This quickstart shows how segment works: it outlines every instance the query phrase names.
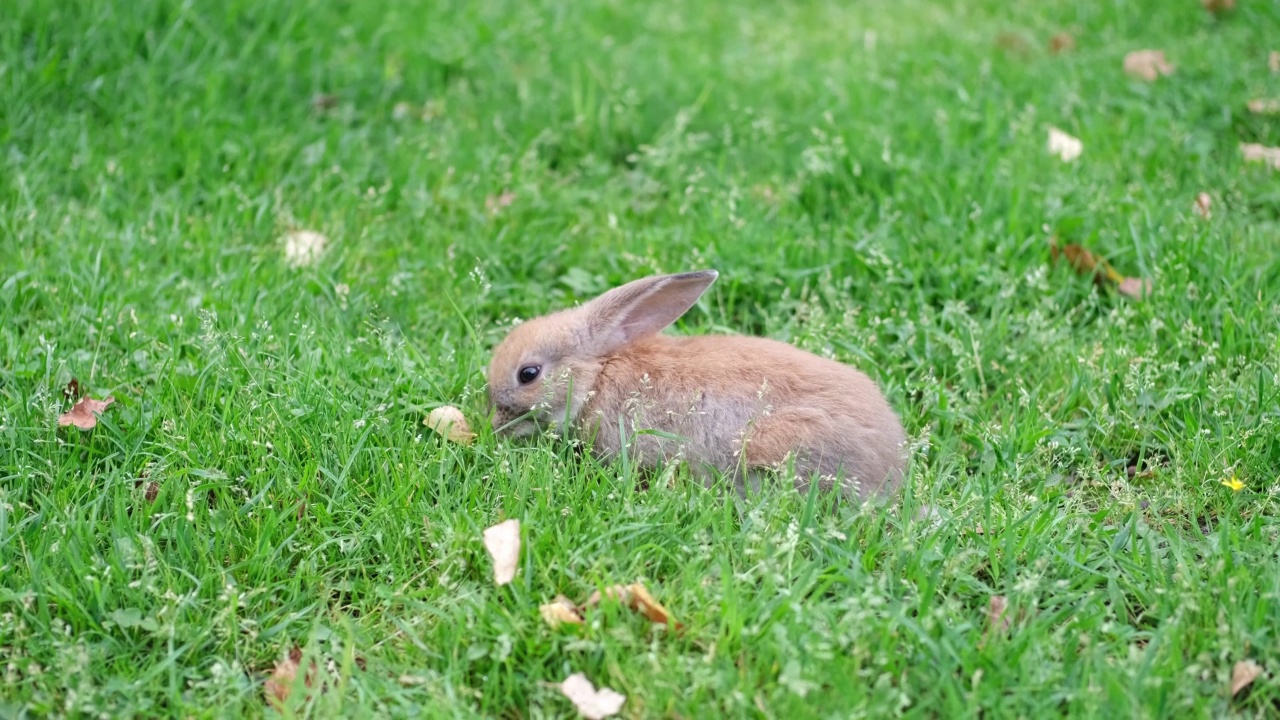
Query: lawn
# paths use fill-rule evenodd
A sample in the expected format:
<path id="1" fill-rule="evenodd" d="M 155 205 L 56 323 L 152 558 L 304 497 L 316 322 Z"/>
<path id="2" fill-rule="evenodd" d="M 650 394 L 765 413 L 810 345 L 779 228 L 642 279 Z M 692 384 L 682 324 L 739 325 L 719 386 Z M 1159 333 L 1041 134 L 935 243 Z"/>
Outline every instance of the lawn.
<path id="1" fill-rule="evenodd" d="M 564 717 L 575 711 L 554 685 L 575 672 L 626 696 L 622 717 L 1275 717 L 1280 703 L 1280 173 L 1243 159 L 1241 142 L 1280 147 L 1280 115 L 1249 112 L 1250 99 L 1279 97 L 1280 4 L 1250 0 L 1218 17 L 1194 0 L 587 2 L 6 0 L 0 29 L 0 717 L 213 717 L 274 715 L 263 681 L 293 648 L 315 665 L 310 694 L 300 678 L 281 711 L 315 716 Z M 487 425 L 484 373 L 492 348 L 518 319 L 569 306 L 642 275 L 706 268 L 721 272 L 709 294 L 670 332 L 763 334 L 855 365 L 879 381 L 913 439 L 909 481 L 889 505 L 856 507 L 777 486 L 741 501 L 673 466 L 655 478 L 555 441 L 496 439 Z M 584 626 L 548 627 L 539 605 L 639 581 L 685 626 L 680 633 L 609 601 L 587 611 Z M 1120 274 L 1150 280 L 1151 294 L 1134 299 L 1050 259 L 1050 239 L 1103 255 Z M 513 583 L 497 586 L 481 532 L 507 518 L 521 521 L 522 554 Z M 93 398 L 115 397 L 93 430 L 58 426 L 71 379 Z M 480 436 L 470 445 L 443 441 L 422 422 L 441 403 L 461 407 Z M 1174 71 L 1149 83 L 1125 74 L 1126 54 L 1161 48 Z M 1080 139 L 1082 154 L 1068 163 L 1046 149 L 1050 127 Z M 324 235 L 324 249 L 298 259 L 285 251 L 300 230 Z M 1232 671 L 1250 661 L 1263 673 L 1233 695 Z"/>

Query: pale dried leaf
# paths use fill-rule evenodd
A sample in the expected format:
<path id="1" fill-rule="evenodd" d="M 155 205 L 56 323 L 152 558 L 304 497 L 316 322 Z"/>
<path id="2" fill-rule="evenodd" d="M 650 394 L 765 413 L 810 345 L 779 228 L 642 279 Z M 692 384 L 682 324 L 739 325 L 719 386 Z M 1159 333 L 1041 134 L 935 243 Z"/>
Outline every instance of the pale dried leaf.
<path id="1" fill-rule="evenodd" d="M 1201 192 L 1196 195 L 1193 207 L 1195 213 L 1206 220 L 1211 218 L 1212 214 L 1212 198 L 1207 192 Z"/>
<path id="2" fill-rule="evenodd" d="M 1007 600 L 1004 596 L 996 595 L 990 596 L 987 612 L 988 630 L 1008 631 L 1010 627 L 1010 622 L 1006 615 L 1008 607 Z"/>
<path id="3" fill-rule="evenodd" d="M 503 192 L 497 195 L 486 196 L 485 205 L 487 211 L 492 214 L 496 214 L 501 210 L 511 205 L 516 200 L 516 193 L 504 190 Z"/>
<path id="4" fill-rule="evenodd" d="M 302 658 L 302 650 L 296 647 L 291 649 L 285 657 L 277 663 L 272 673 L 266 681 L 264 687 L 266 698 L 272 705 L 278 708 L 284 705 L 290 694 L 298 672 Z M 304 686 L 310 689 L 313 685 L 314 664 L 304 679 Z"/>
<path id="5" fill-rule="evenodd" d="M 1280 114 L 1280 99 L 1274 98 L 1259 98 L 1248 101 L 1247 106 L 1248 110 L 1252 113 L 1262 115 L 1269 115 Z"/>
<path id="6" fill-rule="evenodd" d="M 114 396 L 109 396 L 103 400 L 99 401 L 86 396 L 76 403 L 71 410 L 61 415 L 58 420 L 59 427 L 71 425 L 83 430 L 89 430 L 96 426 L 98 421 L 97 414 L 103 412 L 114 403 Z"/>
<path id="7" fill-rule="evenodd" d="M 1161 76 L 1173 74 L 1174 66 L 1168 62 L 1163 50 L 1145 49 L 1131 52 L 1124 59 L 1124 71 L 1132 77 L 1149 82 L 1153 82 Z"/>
<path id="8" fill-rule="evenodd" d="M 462 444 L 469 444 L 476 438 L 476 434 L 471 432 L 465 416 L 459 408 L 445 405 L 432 410 L 424 420 L 423 424 L 444 437 L 450 441 Z"/>
<path id="9" fill-rule="evenodd" d="M 1117 285 L 1117 289 L 1120 293 L 1132 298 L 1140 300 L 1150 295 L 1152 291 L 1152 280 L 1132 277 L 1124 277 Z"/>
<path id="10" fill-rule="evenodd" d="M 520 548 L 520 521 L 515 519 L 510 519 L 486 529 L 483 534 L 483 542 L 494 563 L 493 575 L 495 584 L 500 586 L 511 582 L 514 578 L 518 564 Z"/>
<path id="11" fill-rule="evenodd" d="M 1280 170 L 1280 147 L 1270 147 L 1255 143 L 1242 143 L 1240 147 L 1244 161 L 1247 162 L 1260 162 L 1269 166 L 1273 169 Z"/>
<path id="12" fill-rule="evenodd" d="M 574 704 L 580 715 L 590 720 L 601 720 L 619 713 L 627 697 L 605 687 L 597 690 L 583 673 L 574 673 L 557 686 L 561 693 Z"/>
<path id="13" fill-rule="evenodd" d="M 291 267 L 296 268 L 313 265 L 317 262 L 328 243 L 328 238 L 320 233 L 307 230 L 298 230 L 287 233 L 283 238 L 284 252 L 286 261 Z"/>
<path id="14" fill-rule="evenodd" d="M 1083 145 L 1082 141 L 1059 129 L 1050 126 L 1048 133 L 1048 152 L 1059 157 L 1063 162 L 1071 162 L 1077 159 L 1083 153 Z"/>
<path id="15" fill-rule="evenodd" d="M 409 103 L 404 101 L 400 101 L 393 106 L 392 115 L 393 119 L 398 120 L 403 120 L 408 118 L 414 111 L 414 107 Z"/>
<path id="16" fill-rule="evenodd" d="M 1061 54 L 1066 52 L 1073 51 L 1076 47 L 1076 42 L 1073 35 L 1065 31 L 1056 33 L 1050 38 L 1049 45 L 1050 51 L 1054 54 Z"/>
<path id="17" fill-rule="evenodd" d="M 1268 59 L 1268 67 L 1272 73 L 1280 73 L 1280 51 L 1270 51 Z"/>
<path id="18" fill-rule="evenodd" d="M 1231 683 L 1231 695 L 1234 697 L 1254 682 L 1263 672 L 1263 668 L 1251 660 L 1243 660 L 1236 663 L 1233 668 Z"/>
<path id="19" fill-rule="evenodd" d="M 563 624 L 583 624 L 583 619 L 576 605 L 563 595 L 559 595 L 551 602 L 540 606 L 539 611 L 542 618 L 550 627 L 555 628 Z"/>

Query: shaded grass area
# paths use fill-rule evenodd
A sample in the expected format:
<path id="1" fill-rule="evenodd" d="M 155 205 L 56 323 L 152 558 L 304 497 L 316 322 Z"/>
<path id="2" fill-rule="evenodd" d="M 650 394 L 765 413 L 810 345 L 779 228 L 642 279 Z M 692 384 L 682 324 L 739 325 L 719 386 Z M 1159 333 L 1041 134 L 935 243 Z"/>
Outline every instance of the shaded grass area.
<path id="1" fill-rule="evenodd" d="M 316 715 L 549 715 L 571 710 L 546 684 L 578 671 L 627 695 L 627 716 L 1269 715 L 1278 707 L 1271 679 L 1230 701 L 1230 667 L 1246 657 L 1276 671 L 1278 416 L 1279 176 L 1240 161 L 1239 142 L 1280 145 L 1280 119 L 1246 114 L 1247 99 L 1280 95 L 1280 77 L 1267 69 L 1280 10 L 1253 2 L 1218 20 L 1193 3 L 761 3 L 683 7 L 675 3 L 183 3 L 16 0 L 0 20 L 0 662 L 4 713 L 204 716 L 267 713 L 260 681 L 289 647 L 303 646 L 329 688 L 305 708 Z M 892 509 L 840 508 L 778 488 L 739 504 L 676 473 L 641 493 L 642 478 L 551 441 L 444 446 L 420 422 L 436 403 L 459 404 L 480 426 L 487 352 L 516 319 L 572 304 L 641 274 L 714 266 L 722 278 L 675 332 L 753 332 L 852 362 L 880 381 L 913 437 L 916 458 L 905 495 Z M 680 637 L 607 607 L 580 632 L 547 630 L 537 605 L 640 578 L 689 628 Z M 1153 279 L 1155 296 L 1137 304 L 1048 264 L 1050 235 L 1094 248 L 1124 272 Z M 493 588 L 479 533 L 507 516 L 524 523 L 524 562 L 512 586 Z M 55 429 L 70 378 L 118 402 L 90 434 Z M 301 227 L 323 232 L 332 242 L 316 266 L 290 268 L 278 238 Z M 1177 72 L 1149 86 L 1121 74 L 1125 52 L 1164 47 Z M 1083 139 L 1085 155 L 1068 166 L 1044 151 L 1049 125 Z M 1009 598 L 1009 631 L 987 630 L 990 596 Z M 1070 30 L 1078 49 L 1053 56 L 1047 38 Z M 1199 191 L 1215 198 L 1209 221 L 1191 211 Z"/>

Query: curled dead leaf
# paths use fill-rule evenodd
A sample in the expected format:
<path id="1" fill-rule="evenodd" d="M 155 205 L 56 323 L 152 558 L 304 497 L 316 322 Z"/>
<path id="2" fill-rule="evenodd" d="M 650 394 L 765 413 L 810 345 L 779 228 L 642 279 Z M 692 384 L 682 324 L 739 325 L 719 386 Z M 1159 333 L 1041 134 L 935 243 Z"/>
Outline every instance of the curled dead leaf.
<path id="1" fill-rule="evenodd" d="M 557 686 L 560 692 L 572 702 L 581 716 L 590 720 L 602 720 L 617 714 L 625 703 L 626 697 L 606 687 L 596 689 L 583 673 L 574 673 Z"/>
<path id="2" fill-rule="evenodd" d="M 562 595 L 557 595 L 555 599 L 551 602 L 540 606 L 539 611 L 542 618 L 550 628 L 556 628 L 563 624 L 572 624 L 581 625 L 584 621 L 580 611 L 574 603 Z"/>
<path id="3" fill-rule="evenodd" d="M 288 233 L 282 239 L 286 262 L 290 267 L 297 268 L 314 265 L 318 260 L 328 244 L 328 238 L 323 234 L 308 230 L 296 230 Z"/>
<path id="4" fill-rule="evenodd" d="M 467 420 L 461 410 L 453 406 L 446 405 L 433 409 L 424 420 L 423 424 L 452 442 L 463 444 L 470 444 L 477 437 L 475 433 L 471 432 Z"/>
<path id="5" fill-rule="evenodd" d="M 504 190 L 503 192 L 497 195 L 490 195 L 485 198 L 485 206 L 487 211 L 491 214 L 496 214 L 501 210 L 511 205 L 516 200 L 516 194 L 508 190 Z"/>
<path id="6" fill-rule="evenodd" d="M 1255 143 L 1242 143 L 1240 146 L 1242 157 L 1245 162 L 1256 162 L 1265 164 L 1269 166 L 1273 169 L 1280 170 L 1280 147 L 1270 147 Z"/>
<path id="7" fill-rule="evenodd" d="M 97 414 L 103 412 L 114 403 L 114 396 L 109 396 L 101 401 L 95 400 L 86 396 L 76 403 L 71 410 L 61 415 L 58 420 L 58 426 L 65 426 L 72 425 L 83 430 L 89 430 L 96 426 L 98 421 Z"/>
<path id="8" fill-rule="evenodd" d="M 265 682 L 264 690 L 267 701 L 278 709 L 283 706 L 291 693 L 302 659 L 302 652 L 300 648 L 294 646 L 284 658 L 278 661 L 272 673 Z M 304 686 L 309 689 L 313 687 L 315 666 L 313 662 L 304 679 Z"/>
<path id="9" fill-rule="evenodd" d="M 75 400 L 79 398 L 81 394 L 81 386 L 77 379 L 72 378 L 63 389 L 64 398 L 68 400 Z"/>
<path id="10" fill-rule="evenodd" d="M 492 526 L 483 532 L 483 542 L 494 563 L 493 573 L 495 584 L 500 586 L 511 582 L 514 578 L 518 564 L 520 548 L 520 522 L 514 518 Z"/>
<path id="11" fill-rule="evenodd" d="M 1212 198 L 1207 192 L 1201 192 L 1196 195 L 1193 207 L 1195 213 L 1206 220 L 1211 218 L 1212 212 Z"/>
<path id="12" fill-rule="evenodd" d="M 1048 130 L 1048 140 L 1047 147 L 1049 153 L 1057 156 L 1064 162 L 1071 162 L 1075 160 L 1082 154 L 1083 148 L 1082 141 L 1059 129 L 1050 126 Z"/>
<path id="13" fill-rule="evenodd" d="M 1248 101 L 1247 108 L 1251 113 L 1261 115 L 1271 115 L 1280 114 L 1280 99 L 1274 98 L 1258 98 Z"/>
<path id="14" fill-rule="evenodd" d="M 1103 258 L 1078 245 L 1070 244 L 1060 247 L 1054 239 L 1050 248 L 1053 261 L 1057 262 L 1060 257 L 1065 257 L 1067 261 L 1079 275 L 1092 275 L 1096 284 L 1111 284 L 1122 294 L 1135 299 L 1142 299 L 1152 293 L 1152 282 L 1148 279 L 1127 277 L 1119 273 Z"/>
<path id="15" fill-rule="evenodd" d="M 147 486 L 144 492 L 144 498 L 146 502 L 151 503 L 157 499 L 160 488 L 158 481 L 150 481 Z"/>
<path id="16" fill-rule="evenodd" d="M 1162 76 L 1171 75 L 1174 71 L 1174 66 L 1167 61 L 1164 50 L 1145 49 L 1131 52 L 1125 56 L 1123 64 L 1124 70 L 1129 76 L 1148 82 L 1153 82 Z"/>
<path id="17" fill-rule="evenodd" d="M 1075 50 L 1076 46 L 1076 42 L 1074 36 L 1070 33 L 1064 31 L 1053 34 L 1049 41 L 1049 48 L 1052 54 L 1061 54 Z"/>
<path id="18" fill-rule="evenodd" d="M 1247 659 L 1237 662 L 1233 667 L 1231 685 L 1231 696 L 1234 697 L 1253 683 L 1263 672 L 1263 668 L 1253 661 Z"/>
<path id="19" fill-rule="evenodd" d="M 658 624 L 672 624 L 678 632 L 684 629 L 684 625 L 672 618 L 670 612 L 652 596 L 642 583 L 637 582 L 629 585 L 617 585 L 606 588 L 603 592 L 595 591 L 583 605 L 584 609 L 598 605 L 605 597 L 614 600 L 643 615 L 652 622 Z"/>

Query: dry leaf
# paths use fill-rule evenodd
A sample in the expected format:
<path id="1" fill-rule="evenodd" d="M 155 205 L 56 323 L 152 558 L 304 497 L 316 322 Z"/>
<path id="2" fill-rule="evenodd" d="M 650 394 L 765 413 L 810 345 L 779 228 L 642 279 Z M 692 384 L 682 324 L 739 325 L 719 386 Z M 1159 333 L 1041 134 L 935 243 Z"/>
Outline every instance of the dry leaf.
<path id="1" fill-rule="evenodd" d="M 561 693 L 573 703 L 581 715 L 589 720 L 602 720 L 617 714 L 625 703 L 626 697 L 606 687 L 597 690 L 583 673 L 574 673 L 557 686 Z"/>
<path id="2" fill-rule="evenodd" d="M 1048 131 L 1048 152 L 1058 156 L 1063 162 L 1072 162 L 1082 154 L 1083 148 L 1082 141 L 1054 127 L 1050 127 Z"/>
<path id="3" fill-rule="evenodd" d="M 583 608 L 596 606 L 605 597 L 618 601 L 634 611 L 641 613 L 653 623 L 662 624 L 672 623 L 677 630 L 683 630 L 683 624 L 673 619 L 670 613 L 664 606 L 657 602 L 642 583 L 637 582 L 629 585 L 617 585 L 607 588 L 603 592 L 595 591 L 584 604 Z"/>
<path id="4" fill-rule="evenodd" d="M 1251 660 L 1243 660 L 1236 663 L 1233 667 L 1231 685 L 1231 696 L 1233 697 L 1252 684 L 1263 672 L 1263 668 Z"/>
<path id="5" fill-rule="evenodd" d="M 294 647 L 289 652 L 287 656 L 277 663 L 271 675 L 265 682 L 265 692 L 267 701 L 278 708 L 284 705 L 290 695 L 302 658 L 302 652 L 300 648 Z M 313 662 L 304 680 L 305 687 L 312 688 L 314 683 L 314 675 L 315 667 Z"/>
<path id="6" fill-rule="evenodd" d="M 96 426 L 98 421 L 97 414 L 103 412 L 114 403 L 114 396 L 109 396 L 101 401 L 95 400 L 86 396 L 74 405 L 71 410 L 60 416 L 58 420 L 59 426 L 73 425 L 83 430 L 89 430 Z"/>
<path id="7" fill-rule="evenodd" d="M 144 493 L 144 498 L 146 502 L 150 503 L 155 501 L 158 496 L 160 486 L 157 481 L 151 481 L 147 486 Z"/>
<path id="8" fill-rule="evenodd" d="M 74 400 L 80 397 L 81 391 L 80 385 L 77 379 L 72 378 L 63 390 L 64 397 L 68 400 Z"/>
<path id="9" fill-rule="evenodd" d="M 1280 99 L 1272 98 L 1260 98 L 1248 101 L 1247 106 L 1248 110 L 1252 113 L 1262 115 L 1269 115 L 1280 114 Z"/>
<path id="10" fill-rule="evenodd" d="M 462 444 L 470 444 L 477 435 L 471 431 L 464 415 L 461 410 L 453 406 L 446 406 L 437 407 L 429 413 L 423 424 L 443 436 L 450 441 Z"/>
<path id="11" fill-rule="evenodd" d="M 317 261 L 328 243 L 328 238 L 317 232 L 306 230 L 298 230 L 287 233 L 283 238 L 284 250 L 287 263 L 294 268 L 312 265 Z"/>
<path id="12" fill-rule="evenodd" d="M 1280 147 L 1269 147 L 1254 143 L 1242 143 L 1240 147 L 1244 161 L 1247 162 L 1261 162 L 1268 165 L 1273 169 L 1280 170 Z"/>
<path id="13" fill-rule="evenodd" d="M 1018 34 L 1010 32 L 1001 32 L 996 37 L 996 42 L 997 46 L 1018 55 L 1023 56 L 1029 55 L 1030 48 L 1029 44 L 1024 37 Z"/>
<path id="14" fill-rule="evenodd" d="M 500 210 L 509 206 L 516 200 L 516 193 L 505 190 L 497 196 L 491 195 L 486 197 L 485 202 L 486 210 L 491 214 L 497 214 Z"/>
<path id="15" fill-rule="evenodd" d="M 1211 13 L 1220 14 L 1234 10 L 1236 6 L 1235 0 L 1202 0 L 1202 4 L 1205 9 Z"/>
<path id="16" fill-rule="evenodd" d="M 1268 66 L 1272 73 L 1280 73 L 1280 51 L 1270 51 L 1268 59 Z"/>
<path id="17" fill-rule="evenodd" d="M 512 581 L 516 572 L 520 549 L 520 520 L 510 519 L 486 529 L 483 534 L 484 544 L 494 563 L 494 582 L 498 585 L 504 585 Z"/>
<path id="18" fill-rule="evenodd" d="M 583 619 L 576 605 L 563 595 L 557 595 L 552 602 L 540 606 L 539 611 L 542 618 L 550 627 L 555 628 L 564 623 L 582 625 Z"/>
<path id="19" fill-rule="evenodd" d="M 1167 61 L 1164 51 L 1147 49 L 1130 52 L 1124 59 L 1124 71 L 1131 76 L 1149 82 L 1153 82 L 1161 76 L 1166 76 L 1172 74 L 1175 68 Z"/>
<path id="20" fill-rule="evenodd" d="M 1103 257 L 1095 255 L 1079 245 L 1069 244 L 1061 247 L 1053 240 L 1050 247 L 1052 259 L 1056 262 L 1063 255 L 1076 272 L 1082 275 L 1091 273 L 1095 283 L 1100 285 L 1109 283 L 1115 286 L 1119 292 L 1135 299 L 1142 299 L 1152 293 L 1152 282 L 1148 279 L 1132 278 L 1121 275 Z"/>
<path id="21" fill-rule="evenodd" d="M 313 110 L 320 112 L 328 111 L 336 107 L 339 103 L 339 99 L 336 95 L 324 93 L 318 93 L 312 96 L 311 103 Z"/>
<path id="22" fill-rule="evenodd" d="M 1195 213 L 1206 220 L 1211 218 L 1211 214 L 1212 198 L 1207 192 L 1201 192 L 1196 195 L 1193 207 Z"/>
<path id="23" fill-rule="evenodd" d="M 1064 31 L 1056 33 L 1050 38 L 1049 45 L 1050 51 L 1054 54 L 1060 54 L 1075 50 L 1076 46 L 1076 42 L 1072 34 Z"/>
<path id="24" fill-rule="evenodd" d="M 988 630 L 995 629 L 1002 632 L 1008 631 L 1011 625 L 1010 620 L 1005 616 L 1008 608 L 1007 600 L 1004 596 L 996 595 L 990 596 L 987 612 Z"/>

